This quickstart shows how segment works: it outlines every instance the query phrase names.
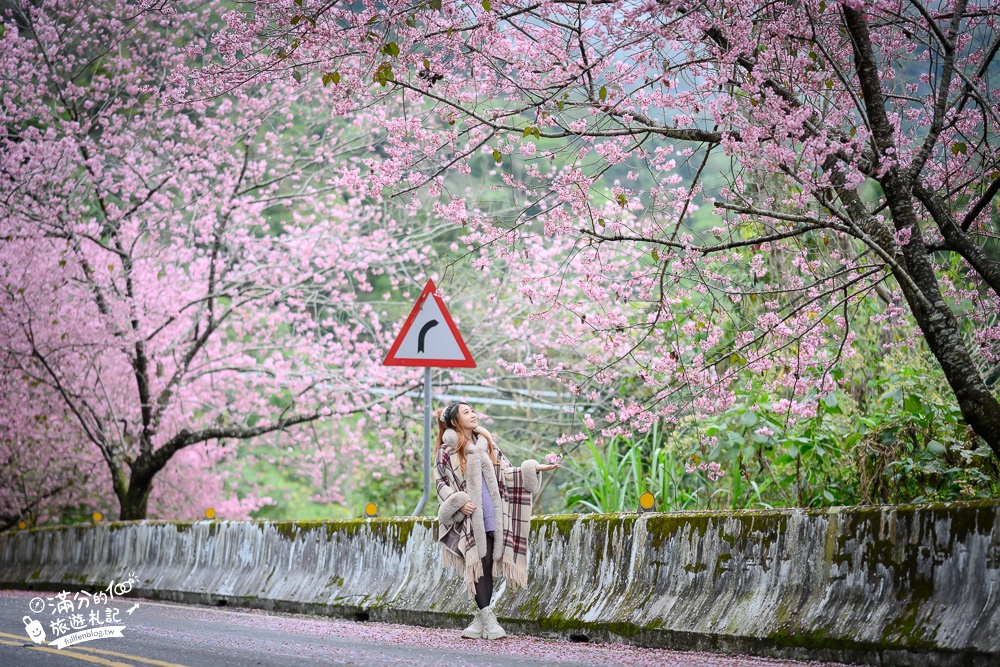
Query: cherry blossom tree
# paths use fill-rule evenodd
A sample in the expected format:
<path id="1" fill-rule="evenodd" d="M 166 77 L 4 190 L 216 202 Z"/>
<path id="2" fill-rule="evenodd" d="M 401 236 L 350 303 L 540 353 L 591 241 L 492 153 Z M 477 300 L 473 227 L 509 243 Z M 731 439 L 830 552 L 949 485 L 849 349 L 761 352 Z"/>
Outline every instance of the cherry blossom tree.
<path id="1" fill-rule="evenodd" d="M 6 363 L 0 382 L 0 395 L 4 395 L 6 408 L 0 419 L 0 531 L 16 526 L 22 521 L 29 523 L 60 518 L 66 509 L 87 506 L 90 498 L 100 493 L 102 463 L 78 435 L 73 421 L 40 385 L 33 388 L 30 383 L 7 371 Z M 39 446 L 39 441 L 68 443 L 65 448 Z"/>
<path id="2" fill-rule="evenodd" d="M 995 200 L 1000 188 L 995 60 L 1000 44 L 996 3 L 961 0 L 798 0 L 794 2 L 651 0 L 509 0 L 354 3 L 306 0 L 262 0 L 226 15 L 227 28 L 212 38 L 223 58 L 206 71 L 220 91 L 268 80 L 323 81 L 332 116 L 363 109 L 382 134 L 383 149 L 358 168 L 353 186 L 369 197 L 434 198 L 437 216 L 465 226 L 517 275 L 534 276 L 515 285 L 543 316 L 583 325 L 559 341 L 584 357 L 577 366 L 555 370 L 547 358 L 509 361 L 513 370 L 559 377 L 583 392 L 583 377 L 605 388 L 634 377 L 644 391 L 620 402 L 612 421 L 642 428 L 689 406 L 702 413 L 724 409 L 734 398 L 732 382 L 751 373 L 785 395 L 788 414 L 808 412 L 838 381 L 837 360 L 852 353 L 853 311 L 862 300 L 879 299 L 883 326 L 898 329 L 911 321 L 942 367 L 967 423 L 1000 456 L 1000 404 L 987 380 L 1000 362 Z M 563 249 L 544 266 L 529 257 L 540 234 Z M 496 197 L 474 200 L 455 187 L 466 178 L 482 179 Z"/>
<path id="3" fill-rule="evenodd" d="M 43 514 L 39 507 L 57 496 L 68 505 L 112 489 L 123 519 L 142 519 L 153 513 L 197 515 L 211 503 L 221 516 L 242 517 L 268 501 L 260 495 L 237 499 L 215 464 L 232 457 L 235 442 L 271 437 L 293 447 L 309 441 L 309 434 L 297 427 L 321 419 L 335 420 L 391 403 L 413 377 L 382 374 L 379 364 L 389 332 L 370 296 L 374 281 L 393 267 L 419 281 L 426 249 L 390 241 L 402 228 L 387 208 L 370 205 L 352 185 L 348 154 L 367 145 L 366 128 L 314 114 L 316 87 L 278 81 L 206 100 L 189 76 L 223 7 L 215 3 L 164 3 L 155 11 L 123 1 L 55 0 L 40 3 L 13 1 L 0 4 L 0 293 L 0 362 L 2 369 L 0 451 L 5 479 L 0 504 L 4 519 Z M 373 386 L 391 392 L 373 396 Z"/>

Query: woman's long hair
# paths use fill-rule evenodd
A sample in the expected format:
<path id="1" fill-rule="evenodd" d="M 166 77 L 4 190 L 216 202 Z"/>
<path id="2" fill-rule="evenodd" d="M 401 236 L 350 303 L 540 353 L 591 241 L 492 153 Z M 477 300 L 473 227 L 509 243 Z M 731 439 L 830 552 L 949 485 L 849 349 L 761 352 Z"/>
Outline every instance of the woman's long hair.
<path id="1" fill-rule="evenodd" d="M 447 429 L 455 430 L 457 437 L 456 451 L 459 457 L 460 465 L 464 475 L 466 467 L 466 448 L 472 441 L 458 427 L 458 411 L 462 405 L 469 405 L 467 402 L 454 402 L 443 408 L 437 410 L 435 414 L 438 422 L 439 431 L 434 452 L 434 456 L 436 461 L 438 450 L 443 442 L 443 436 Z M 488 454 L 493 464 L 497 465 L 496 450 L 492 439 L 488 434 L 476 432 L 486 438 L 488 445 Z"/>

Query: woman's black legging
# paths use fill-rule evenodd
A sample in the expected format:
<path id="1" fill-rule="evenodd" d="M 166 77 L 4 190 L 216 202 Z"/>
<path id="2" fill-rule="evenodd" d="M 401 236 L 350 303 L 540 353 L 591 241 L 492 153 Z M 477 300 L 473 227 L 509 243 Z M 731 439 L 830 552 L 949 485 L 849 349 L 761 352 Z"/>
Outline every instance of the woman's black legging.
<path id="1" fill-rule="evenodd" d="M 490 605 L 493 591 L 493 562 L 494 540 L 494 531 L 486 532 L 486 546 L 487 556 L 482 560 L 483 570 L 483 576 L 475 583 L 475 598 L 478 608 L 482 609 Z"/>

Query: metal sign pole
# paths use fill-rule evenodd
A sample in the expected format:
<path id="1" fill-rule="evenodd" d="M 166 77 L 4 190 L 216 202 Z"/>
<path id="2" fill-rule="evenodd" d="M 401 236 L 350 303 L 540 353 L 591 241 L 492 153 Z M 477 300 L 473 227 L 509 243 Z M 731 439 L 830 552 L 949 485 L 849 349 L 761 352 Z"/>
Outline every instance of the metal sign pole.
<path id="1" fill-rule="evenodd" d="M 424 382 L 424 485 L 422 497 L 412 515 L 418 517 L 426 505 L 430 496 L 431 474 L 431 402 L 432 398 L 431 371 L 431 367 L 425 367 Z"/>

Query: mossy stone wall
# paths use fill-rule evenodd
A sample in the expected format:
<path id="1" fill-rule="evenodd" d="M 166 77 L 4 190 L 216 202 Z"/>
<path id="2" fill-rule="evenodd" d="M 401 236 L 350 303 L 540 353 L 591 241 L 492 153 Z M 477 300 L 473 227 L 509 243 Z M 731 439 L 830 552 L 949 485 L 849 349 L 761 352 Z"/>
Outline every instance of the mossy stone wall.
<path id="1" fill-rule="evenodd" d="M 495 599 L 498 613 L 509 631 L 592 640 L 615 640 L 650 646 L 893 665 L 1000 665 L 1000 502 L 977 502 L 915 506 L 657 514 L 544 516 L 532 521 L 529 587 L 513 593 L 501 583 Z M 39 589 L 99 588 L 135 572 L 141 582 L 135 594 L 160 599 L 316 613 L 435 626 L 462 627 L 473 609 L 456 574 L 440 569 L 436 522 L 424 517 L 330 522 L 134 522 L 31 530 L 0 535 L 0 586 Z"/>

